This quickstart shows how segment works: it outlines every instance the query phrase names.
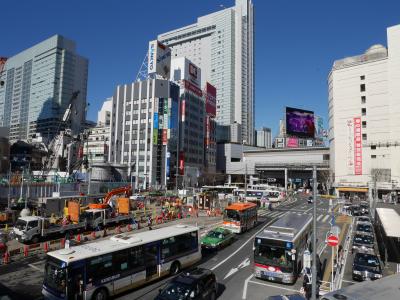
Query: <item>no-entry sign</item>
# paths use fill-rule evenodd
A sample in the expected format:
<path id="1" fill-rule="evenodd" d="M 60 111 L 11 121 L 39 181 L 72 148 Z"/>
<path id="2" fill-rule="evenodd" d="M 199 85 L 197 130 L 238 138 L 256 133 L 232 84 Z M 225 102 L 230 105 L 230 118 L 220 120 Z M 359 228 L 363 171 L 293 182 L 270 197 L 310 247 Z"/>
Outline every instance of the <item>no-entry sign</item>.
<path id="1" fill-rule="evenodd" d="M 327 240 L 327 244 L 332 247 L 337 246 L 339 242 L 338 237 L 334 235 L 330 235 Z"/>

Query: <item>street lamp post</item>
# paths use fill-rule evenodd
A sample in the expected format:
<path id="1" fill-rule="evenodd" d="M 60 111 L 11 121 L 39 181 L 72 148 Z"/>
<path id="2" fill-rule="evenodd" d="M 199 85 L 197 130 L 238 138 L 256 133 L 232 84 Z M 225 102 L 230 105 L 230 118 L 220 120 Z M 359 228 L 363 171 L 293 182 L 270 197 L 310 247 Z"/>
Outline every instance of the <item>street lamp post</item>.
<path id="1" fill-rule="evenodd" d="M 316 225 L 316 212 L 317 192 L 316 194 L 317 186 L 317 170 L 315 164 L 313 167 L 313 232 L 312 236 L 313 238 L 312 265 L 312 300 L 316 300 L 317 282 L 316 278 L 317 276 L 316 255 L 316 234 L 317 230 Z"/>
<path id="2" fill-rule="evenodd" d="M 244 144 L 246 141 L 247 140 L 242 140 L 242 161 L 244 164 L 245 169 L 244 192 L 244 197 L 246 201 L 247 193 L 247 166 L 244 155 Z"/>

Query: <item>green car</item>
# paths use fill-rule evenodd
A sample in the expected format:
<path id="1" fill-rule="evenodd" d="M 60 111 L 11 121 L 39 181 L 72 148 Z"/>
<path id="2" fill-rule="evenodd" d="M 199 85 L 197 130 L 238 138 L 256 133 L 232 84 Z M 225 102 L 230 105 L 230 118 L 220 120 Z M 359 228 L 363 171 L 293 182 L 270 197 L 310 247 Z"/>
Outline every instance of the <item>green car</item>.
<path id="1" fill-rule="evenodd" d="M 224 228 L 218 227 L 208 232 L 201 240 L 201 244 L 202 248 L 209 249 L 219 249 L 224 247 L 230 244 L 234 241 L 235 235 L 229 230 Z"/>

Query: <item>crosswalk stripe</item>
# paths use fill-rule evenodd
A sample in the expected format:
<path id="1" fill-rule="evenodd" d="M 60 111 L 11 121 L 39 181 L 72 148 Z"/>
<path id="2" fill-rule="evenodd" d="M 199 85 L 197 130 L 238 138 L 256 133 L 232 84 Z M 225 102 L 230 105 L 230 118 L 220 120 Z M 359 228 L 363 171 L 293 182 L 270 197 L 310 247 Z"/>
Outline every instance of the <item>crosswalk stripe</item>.
<path id="1" fill-rule="evenodd" d="M 317 221 L 320 221 L 322 219 L 323 215 L 319 215 L 317 218 Z"/>
<path id="2" fill-rule="evenodd" d="M 327 220 L 330 216 L 331 215 L 327 215 L 323 218 L 322 222 L 326 222 Z"/>
<path id="3" fill-rule="evenodd" d="M 283 212 L 277 211 L 272 213 L 271 212 L 270 217 L 274 217 L 282 213 Z"/>

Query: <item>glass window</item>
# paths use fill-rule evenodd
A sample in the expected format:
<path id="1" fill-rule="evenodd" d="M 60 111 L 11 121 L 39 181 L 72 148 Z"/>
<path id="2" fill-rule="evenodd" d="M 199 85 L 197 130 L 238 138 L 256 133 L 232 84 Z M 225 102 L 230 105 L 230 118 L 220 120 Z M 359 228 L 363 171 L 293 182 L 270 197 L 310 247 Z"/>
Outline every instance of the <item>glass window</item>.
<path id="1" fill-rule="evenodd" d="M 95 280 L 107 277 L 112 275 L 113 271 L 112 254 L 108 254 L 96 257 L 89 260 L 88 271 L 88 281 Z"/>

